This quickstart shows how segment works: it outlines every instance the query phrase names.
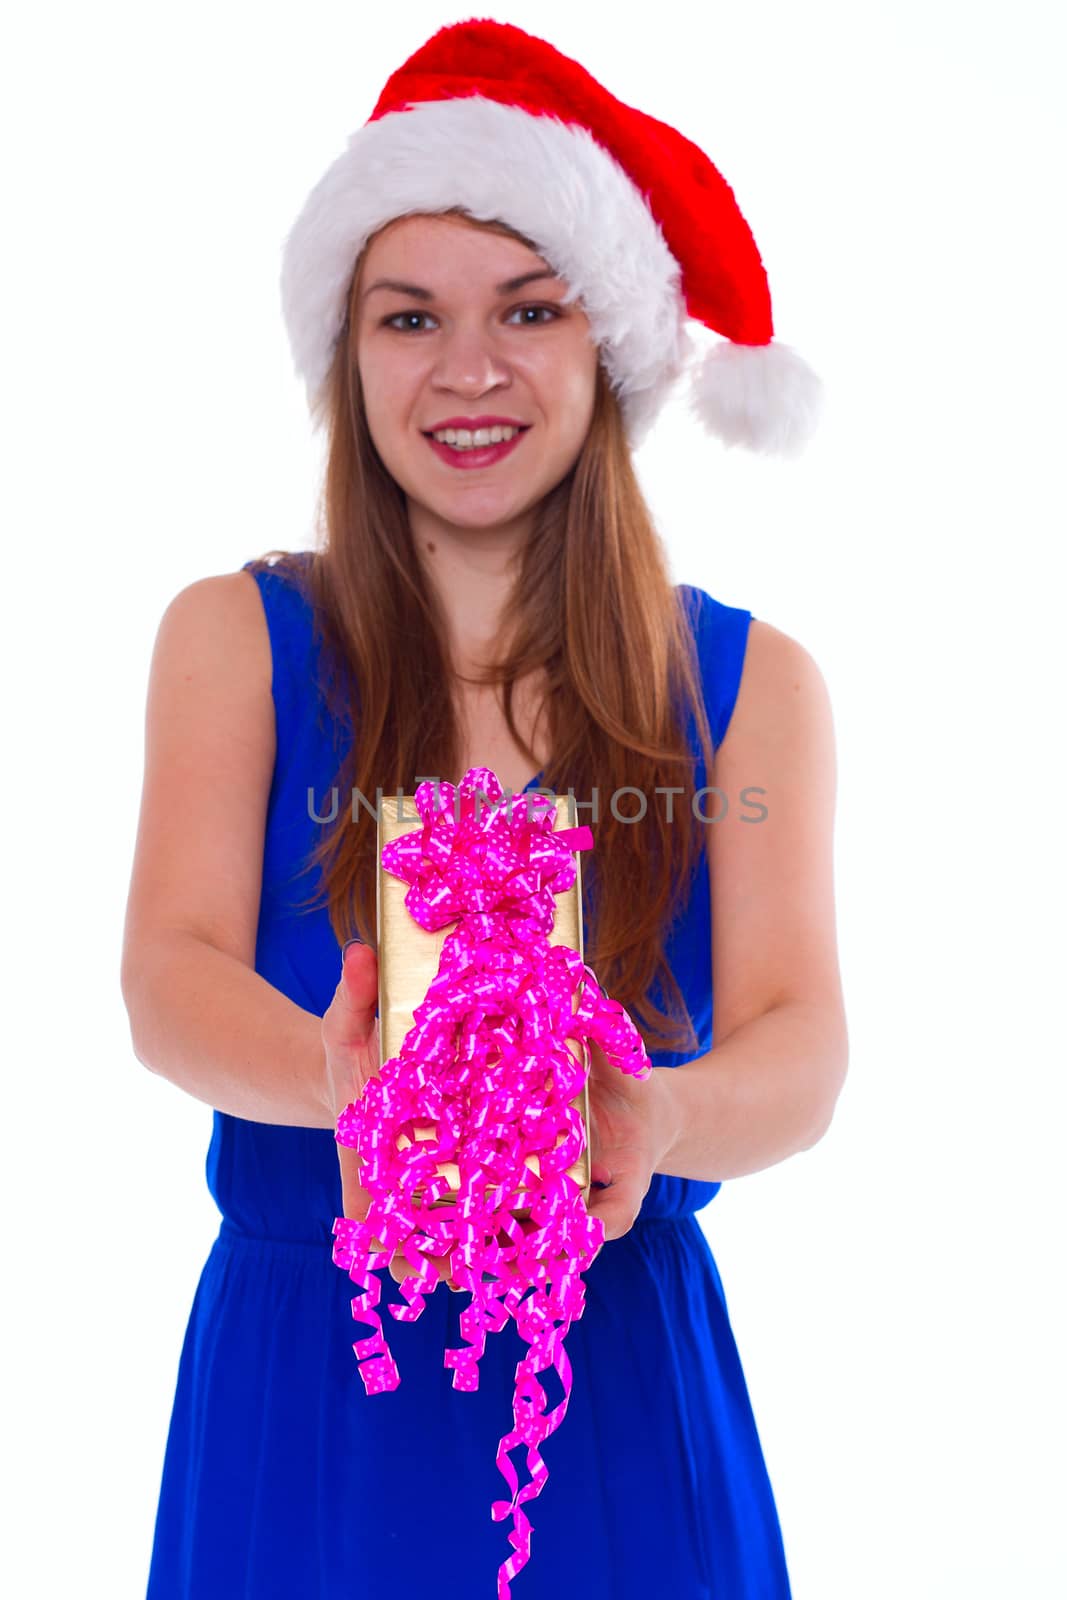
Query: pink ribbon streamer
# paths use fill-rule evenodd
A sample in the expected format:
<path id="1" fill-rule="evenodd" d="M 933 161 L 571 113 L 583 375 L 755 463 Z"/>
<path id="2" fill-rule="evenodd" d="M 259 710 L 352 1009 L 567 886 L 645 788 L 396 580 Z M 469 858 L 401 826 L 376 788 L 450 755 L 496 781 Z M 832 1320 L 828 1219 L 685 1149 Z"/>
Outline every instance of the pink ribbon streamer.
<path id="1" fill-rule="evenodd" d="M 367 1394 L 394 1390 L 401 1380 L 376 1310 L 382 1292 L 377 1274 L 401 1248 L 419 1268 L 400 1285 L 406 1304 L 388 1307 L 398 1321 L 416 1321 L 440 1278 L 423 1254 L 451 1255 L 454 1282 L 473 1297 L 459 1318 L 465 1346 L 444 1351 L 455 1389 L 476 1391 L 487 1332 L 499 1332 L 511 1315 L 530 1350 L 516 1366 L 512 1429 L 500 1439 L 496 1459 L 511 1496 L 492 1503 L 492 1520 L 514 1519 L 508 1538 L 515 1551 L 498 1569 L 497 1600 L 511 1600 L 509 1582 L 529 1560 L 532 1526 L 521 1506 L 540 1493 L 549 1474 L 538 1446 L 563 1422 L 573 1379 L 564 1347 L 566 1332 L 584 1313 L 584 1273 L 604 1242 L 604 1223 L 586 1210 L 581 1187 L 567 1173 L 586 1147 L 582 1117 L 573 1105 L 588 1075 L 566 1041 L 594 1042 L 617 1069 L 642 1079 L 653 1071 L 641 1037 L 623 1006 L 605 996 L 576 950 L 549 944 L 556 898 L 577 880 L 573 851 L 594 846 L 589 826 L 554 831 L 556 801 L 528 792 L 501 805 L 505 792 L 490 768 L 470 768 L 459 785 L 422 783 L 413 797 L 422 824 L 383 848 L 382 867 L 410 885 L 404 902 L 414 921 L 429 931 L 455 924 L 442 949 L 439 966 L 397 1056 L 389 1059 L 338 1119 L 336 1139 L 361 1155 L 360 1181 L 371 1197 L 366 1219 L 336 1218 L 333 1259 L 364 1291 L 352 1299 L 352 1316 L 375 1331 L 352 1345 Z M 548 1414 L 538 1372 L 557 1370 L 565 1398 Z M 450 1186 L 434 1169 L 445 1160 L 459 1165 L 455 1204 L 432 1208 Z M 509 1451 L 524 1444 L 529 1481 L 521 1487 Z M 416 1124 L 435 1123 L 436 1138 L 416 1139 Z M 524 1202 L 531 1212 L 525 1225 L 511 1213 Z M 536 1154 L 540 1175 L 527 1163 Z"/>

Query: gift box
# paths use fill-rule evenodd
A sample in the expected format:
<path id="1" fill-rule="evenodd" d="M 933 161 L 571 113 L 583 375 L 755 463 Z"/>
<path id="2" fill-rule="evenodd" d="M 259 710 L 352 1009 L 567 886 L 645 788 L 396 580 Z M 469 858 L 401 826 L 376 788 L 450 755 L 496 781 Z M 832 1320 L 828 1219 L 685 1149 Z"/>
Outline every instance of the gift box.
<path id="1" fill-rule="evenodd" d="M 438 970 L 450 925 L 430 932 L 413 920 L 404 902 L 409 885 L 382 866 L 382 851 L 390 842 L 423 825 L 410 796 L 382 795 L 377 826 L 377 935 L 380 1049 L 383 1062 L 399 1054 L 404 1040 L 413 1025 L 414 1016 Z M 555 920 L 548 944 L 567 946 L 584 959 L 580 854 L 575 853 L 575 884 L 555 896 Z M 568 1171 L 588 1204 L 590 1189 L 588 1071 L 588 1046 L 584 1038 L 567 1041 L 582 1069 L 583 1090 L 572 1103 L 581 1116 L 585 1135 L 584 1149 Z M 429 1207 L 454 1205 L 460 1177 L 456 1162 L 439 1162 L 435 1171 L 449 1186 Z M 573 794 L 557 799 L 553 831 L 577 827 Z M 429 1140 L 437 1136 L 435 1123 L 414 1124 L 415 1138 Z M 520 1204 L 511 1213 L 520 1220 L 530 1217 L 529 1207 Z M 541 1176 L 536 1152 L 526 1158 L 532 1173 Z M 396 1143 L 404 1149 L 411 1141 L 401 1133 Z M 516 809 L 526 804 L 520 795 L 510 801 Z M 414 1192 L 421 1199 L 422 1188 Z"/>
<path id="2" fill-rule="evenodd" d="M 385 1308 L 398 1324 L 416 1321 L 442 1278 L 433 1258 L 450 1254 L 456 1285 L 471 1298 L 459 1319 L 460 1344 L 446 1347 L 442 1360 L 457 1390 L 476 1391 L 487 1338 L 511 1319 L 530 1351 L 516 1367 L 511 1426 L 500 1438 L 495 1457 L 509 1494 L 490 1505 L 494 1522 L 510 1516 L 512 1554 L 498 1569 L 498 1595 L 507 1600 L 510 1579 L 529 1561 L 532 1526 L 523 1504 L 541 1493 L 549 1473 L 538 1446 L 562 1424 L 573 1382 L 564 1339 L 586 1305 L 583 1275 L 604 1243 L 604 1221 L 590 1211 L 588 1053 L 595 1043 L 606 1066 L 645 1081 L 653 1071 L 640 1032 L 622 1005 L 605 994 L 584 959 L 579 851 L 594 848 L 591 828 L 572 825 L 576 802 L 529 793 L 508 797 L 492 769 L 471 767 L 458 785 L 421 783 L 407 809 L 402 795 L 379 798 L 377 898 L 380 1070 L 338 1117 L 337 1142 L 357 1152 L 370 1203 L 364 1216 L 334 1218 L 333 1260 L 360 1289 L 351 1301 L 352 1318 L 373 1330 L 352 1344 L 368 1396 L 397 1389 L 401 1374 L 386 1337 L 379 1274 L 403 1253 L 412 1269 Z M 563 1401 L 550 1407 L 538 1375 L 552 1368 L 563 1388 Z M 524 1446 L 530 1480 L 521 1485 L 509 1452 Z"/>

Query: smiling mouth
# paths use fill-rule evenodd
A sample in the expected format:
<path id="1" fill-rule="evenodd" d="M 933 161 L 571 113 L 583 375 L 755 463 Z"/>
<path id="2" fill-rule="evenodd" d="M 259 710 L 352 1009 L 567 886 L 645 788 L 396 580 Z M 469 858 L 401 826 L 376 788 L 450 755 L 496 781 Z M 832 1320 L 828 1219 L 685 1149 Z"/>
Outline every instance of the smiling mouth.
<path id="1" fill-rule="evenodd" d="M 431 431 L 422 435 L 443 464 L 455 469 L 477 470 L 487 468 L 507 458 L 516 448 L 532 425 L 520 425 L 510 439 L 482 446 L 469 446 L 465 448 L 458 448 L 438 440 Z"/>
<path id="2" fill-rule="evenodd" d="M 516 437 L 528 431 L 532 425 L 518 425 L 515 429 L 514 437 Z M 437 443 L 444 443 L 444 441 L 436 440 L 435 435 L 432 431 L 425 431 L 422 436 Z M 491 444 L 483 446 L 470 446 L 469 449 L 486 449 L 494 447 Z"/>

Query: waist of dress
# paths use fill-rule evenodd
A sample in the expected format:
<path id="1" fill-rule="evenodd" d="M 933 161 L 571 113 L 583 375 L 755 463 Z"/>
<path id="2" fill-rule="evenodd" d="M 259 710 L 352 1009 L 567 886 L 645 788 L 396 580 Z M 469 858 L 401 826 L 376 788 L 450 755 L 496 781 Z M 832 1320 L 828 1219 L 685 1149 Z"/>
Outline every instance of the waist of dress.
<path id="1" fill-rule="evenodd" d="M 219 1243 L 239 1248 L 266 1250 L 277 1255 L 297 1257 L 309 1254 L 330 1256 L 333 1242 L 332 1219 L 322 1223 L 318 1231 L 282 1232 L 261 1221 L 254 1222 L 223 1214 L 218 1235 Z M 633 1229 L 640 1230 L 687 1223 L 714 1198 L 721 1184 L 655 1174 Z"/>

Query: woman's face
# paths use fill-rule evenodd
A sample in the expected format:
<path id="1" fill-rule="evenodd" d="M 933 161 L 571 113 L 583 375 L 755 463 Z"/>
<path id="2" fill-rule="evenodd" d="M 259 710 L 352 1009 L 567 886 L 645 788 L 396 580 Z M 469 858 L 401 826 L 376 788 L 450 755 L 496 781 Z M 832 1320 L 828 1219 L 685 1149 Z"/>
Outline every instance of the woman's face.
<path id="1" fill-rule="evenodd" d="M 523 525 L 535 506 L 572 468 L 587 434 L 594 405 L 597 350 L 579 302 L 561 303 L 569 285 L 521 242 L 448 217 L 419 215 L 397 219 L 371 241 L 364 259 L 359 298 L 354 311 L 356 353 L 370 435 L 385 466 L 407 495 L 410 509 L 420 508 L 431 520 L 467 529 Z M 487 460 L 436 445 L 428 435 L 447 426 L 476 426 L 486 416 L 522 426 L 523 431 L 510 446 Z M 510 287 L 508 281 L 538 273 L 535 280 Z"/>

